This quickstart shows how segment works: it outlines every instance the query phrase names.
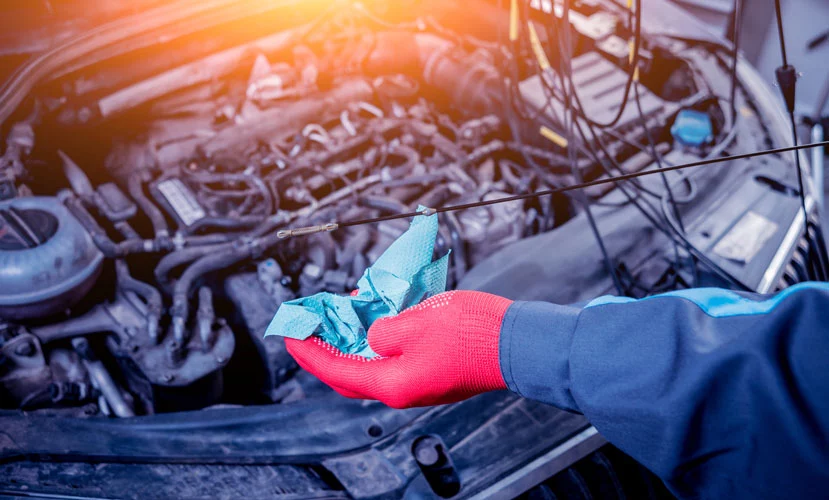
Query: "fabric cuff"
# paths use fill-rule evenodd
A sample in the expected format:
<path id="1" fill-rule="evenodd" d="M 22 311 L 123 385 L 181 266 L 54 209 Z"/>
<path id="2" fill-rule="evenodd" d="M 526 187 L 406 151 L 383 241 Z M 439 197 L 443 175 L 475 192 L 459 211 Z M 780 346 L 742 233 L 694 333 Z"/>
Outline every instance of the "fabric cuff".
<path id="1" fill-rule="evenodd" d="M 581 309 L 570 306 L 564 306 L 543 302 L 527 302 L 517 301 L 510 306 L 506 313 L 501 327 L 499 345 L 499 356 L 501 371 L 509 389 L 526 398 L 544 402 L 566 410 L 579 411 L 570 391 L 569 368 L 569 360 L 570 348 Z"/>

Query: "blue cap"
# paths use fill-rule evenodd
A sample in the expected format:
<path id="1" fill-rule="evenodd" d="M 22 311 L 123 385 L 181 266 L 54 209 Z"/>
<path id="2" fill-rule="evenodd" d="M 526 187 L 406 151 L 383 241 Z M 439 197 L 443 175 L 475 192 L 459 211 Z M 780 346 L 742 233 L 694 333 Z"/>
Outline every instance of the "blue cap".
<path id="1" fill-rule="evenodd" d="M 709 115 L 705 113 L 688 109 L 684 109 L 678 113 L 671 129 L 671 133 L 674 139 L 687 146 L 699 146 L 712 140 L 713 133 L 711 120 Z"/>

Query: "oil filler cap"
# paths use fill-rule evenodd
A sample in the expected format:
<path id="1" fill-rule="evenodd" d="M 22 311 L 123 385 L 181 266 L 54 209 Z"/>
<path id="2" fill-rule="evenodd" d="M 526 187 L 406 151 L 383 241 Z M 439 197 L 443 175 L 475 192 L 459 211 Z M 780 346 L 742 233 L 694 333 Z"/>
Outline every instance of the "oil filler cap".
<path id="1" fill-rule="evenodd" d="M 687 146 L 700 146 L 710 142 L 713 137 L 713 129 L 710 116 L 705 113 L 688 109 L 684 109 L 678 113 L 671 129 L 671 133 L 675 140 Z"/>

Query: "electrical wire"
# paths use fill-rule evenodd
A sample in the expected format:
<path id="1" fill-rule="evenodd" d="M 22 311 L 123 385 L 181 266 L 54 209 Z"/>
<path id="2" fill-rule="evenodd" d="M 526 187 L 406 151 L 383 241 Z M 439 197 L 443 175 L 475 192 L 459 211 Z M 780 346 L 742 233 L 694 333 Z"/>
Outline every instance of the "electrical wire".
<path id="1" fill-rule="evenodd" d="M 620 190 L 654 226 L 661 230 L 676 244 L 677 240 L 685 247 L 688 252 L 695 256 L 704 256 L 703 252 L 696 247 L 676 229 L 677 225 L 682 229 L 680 224 L 671 224 L 664 212 L 664 202 L 660 208 L 668 226 L 664 229 L 645 208 L 640 205 L 640 201 L 655 213 L 660 213 L 644 198 L 638 199 L 630 194 L 619 184 Z M 727 136 L 708 153 L 707 158 L 712 158 L 720 155 L 736 136 L 737 129 L 732 122 L 731 130 Z M 597 144 L 607 160 L 611 162 L 617 171 L 622 172 L 621 167 L 608 152 L 604 145 L 601 137 L 588 121 L 587 125 Z M 739 288 L 745 288 L 744 285 L 733 279 L 721 268 L 705 257 L 700 260 L 707 264 L 716 273 Z M 634 188 L 656 197 L 659 201 L 663 201 L 664 195 L 656 195 L 637 183 L 631 182 Z M 598 155 L 594 155 L 597 163 L 601 165 L 609 175 L 611 175 Z M 589 142 L 582 132 L 582 139 L 589 146 Z M 583 108 L 576 94 L 576 101 L 580 108 Z M 572 82 L 572 74 L 567 74 L 568 79 Z M 629 59 L 633 61 L 633 53 Z M 696 275 L 696 266 L 694 270 Z"/>
<path id="2" fill-rule="evenodd" d="M 659 171 L 651 170 L 618 175 L 610 178 L 598 179 L 577 184 L 549 189 L 468 203 L 434 208 L 428 207 L 424 210 L 393 214 L 371 218 L 339 222 L 333 222 L 321 225 L 298 229 L 309 230 L 313 228 L 317 232 L 325 231 L 411 217 L 463 210 L 535 198 L 585 189 L 596 186 L 613 184 L 650 175 L 659 174 Z M 707 159 L 683 164 L 663 167 L 662 172 L 668 172 L 767 155 L 779 154 L 817 147 L 829 146 L 829 140 L 819 142 L 752 152 Z M 302 233 L 284 234 L 285 237 L 295 236 L 313 233 L 304 231 Z"/>
<path id="3" fill-rule="evenodd" d="M 566 104 L 565 122 L 567 131 L 568 151 L 572 174 L 577 183 L 584 182 L 577 164 L 577 151 L 575 147 L 574 127 L 575 119 L 571 93 L 576 91 L 571 79 L 571 85 L 569 89 L 566 85 L 562 86 Z M 625 290 L 616 271 L 616 267 L 613 263 L 605 245 L 591 208 L 583 192 L 580 192 L 580 199 L 584 209 L 586 217 L 602 254 L 605 266 L 616 288 L 619 295 L 627 295 Z M 561 69 L 567 74 L 572 74 L 572 50 L 571 29 L 565 29 L 565 36 L 564 49 L 562 53 L 561 64 L 565 67 Z M 569 0 L 564 0 L 564 18 L 569 20 Z"/>
<path id="4" fill-rule="evenodd" d="M 783 66 L 788 66 L 787 52 L 786 50 L 784 32 L 782 17 L 781 3 L 780 0 L 775 0 L 774 3 L 775 7 L 776 17 L 778 32 L 779 44 L 781 51 Z"/>
<path id="5" fill-rule="evenodd" d="M 674 195 L 673 190 L 667 178 L 666 174 L 662 172 L 663 166 L 663 161 L 661 155 L 657 149 L 648 124 L 647 118 L 644 113 L 642 105 L 638 78 L 634 78 L 633 87 L 635 104 L 650 151 L 651 156 L 654 160 L 660 173 L 660 177 L 666 192 L 661 199 L 664 208 L 666 197 L 670 201 L 670 205 L 673 211 L 673 215 L 678 222 L 678 227 L 683 235 L 686 231 Z M 675 258 L 675 269 L 681 269 L 681 264 L 678 245 L 672 238 Z M 663 210 L 663 215 L 670 226 L 670 220 Z M 637 14 L 641 15 L 638 10 L 642 5 L 637 1 Z M 632 14 L 632 10 L 629 18 Z"/>
<path id="6" fill-rule="evenodd" d="M 680 229 L 685 233 L 685 228 L 674 197 L 672 189 L 665 174 L 662 170 L 663 164 L 661 156 L 657 150 L 655 142 L 648 126 L 647 117 L 645 116 L 641 102 L 641 97 L 639 87 L 639 78 L 634 78 L 633 86 L 635 103 L 645 136 L 651 151 L 651 155 L 657 165 L 660 175 L 664 187 Z M 635 16 L 641 16 L 641 0 L 637 0 Z M 631 9 L 629 18 L 635 15 Z M 635 71 L 634 76 L 639 75 Z"/>
<path id="7" fill-rule="evenodd" d="M 730 92 L 730 108 L 732 119 L 732 124 L 736 122 L 736 90 L 738 85 L 737 78 L 737 70 L 740 42 L 740 33 L 742 13 L 742 4 L 743 0 L 734 0 L 734 7 L 732 31 L 732 50 L 731 54 L 732 60 L 732 64 L 730 70 L 731 87 Z"/>
<path id="8" fill-rule="evenodd" d="M 581 111 L 582 118 L 593 127 L 601 129 L 609 128 L 614 126 L 619 122 L 623 115 L 627 105 L 632 85 L 638 74 L 638 70 L 639 54 L 641 46 L 641 0 L 637 0 L 637 15 L 635 16 L 634 36 L 631 48 L 630 66 L 623 93 L 622 101 L 616 114 L 611 121 L 604 123 L 596 121 L 587 116 L 583 108 Z M 564 7 L 562 19 L 564 25 L 569 33 L 569 0 L 564 0 Z M 573 90 L 574 96 L 578 95 L 574 85 Z M 555 17 L 555 10 L 553 7 L 552 12 L 553 17 Z M 572 80 L 572 75 L 568 73 L 568 77 Z"/>
<path id="9" fill-rule="evenodd" d="M 779 41 L 783 65 L 776 72 L 777 79 L 786 102 L 792 131 L 792 135 L 793 145 L 797 146 L 798 142 L 797 127 L 794 115 L 794 99 L 795 85 L 797 76 L 793 67 L 788 64 L 787 52 L 786 49 L 781 4 L 780 0 L 774 0 Z M 809 215 L 806 206 L 802 167 L 799 153 L 795 152 L 795 160 L 801 205 L 804 217 L 804 228 L 808 232 L 809 220 Z M 820 251 L 825 254 L 826 248 L 821 248 Z"/>
<path id="10" fill-rule="evenodd" d="M 661 221 L 659 217 L 660 211 L 646 200 L 630 193 L 620 184 L 616 186 L 624 195 L 642 214 L 653 226 L 665 234 L 673 242 L 678 269 L 679 267 L 679 257 L 677 243 L 682 244 L 692 256 L 704 255 L 702 251 L 697 248 L 688 240 L 677 234 L 673 226 L 669 224 L 667 220 Z M 600 156 L 592 147 L 580 124 L 576 123 L 582 141 L 578 145 L 584 145 L 589 155 L 593 157 L 595 163 L 601 166 L 608 176 L 614 176 L 605 165 L 605 160 L 611 162 L 612 166 L 620 173 L 624 173 L 623 169 L 613 158 L 602 141 L 602 137 L 590 123 L 585 121 L 595 143 L 599 148 L 604 156 Z M 709 264 L 713 272 L 740 289 L 747 289 L 744 285 L 708 259 L 698 259 Z M 635 182 L 631 182 L 634 189 L 654 196 L 658 201 L 664 197 L 652 192 Z M 562 29 L 558 28 L 555 33 L 549 30 L 548 35 L 550 40 L 556 39 L 560 46 L 564 44 L 561 35 Z M 566 75 L 572 87 L 574 85 L 571 73 L 560 71 L 558 75 L 563 87 L 565 79 L 562 74 Z M 578 108 L 583 108 L 579 96 L 574 94 Z M 557 26 L 558 19 L 553 14 L 551 26 L 547 27 Z M 715 148 L 711 151 L 712 156 L 720 153 L 723 149 Z M 696 283 L 697 269 L 695 260 L 693 269 Z M 548 92 L 556 93 L 554 88 L 548 88 Z M 542 79 L 542 83 L 546 86 L 546 80 Z"/>
<path id="11" fill-rule="evenodd" d="M 665 195 L 661 196 L 664 202 L 666 195 L 670 203 L 674 216 L 679 223 L 679 227 L 682 233 L 685 234 L 685 228 L 674 197 L 673 190 L 667 178 L 666 174 L 662 172 L 663 164 L 661 156 L 657 150 L 648 125 L 641 103 L 639 88 L 639 82 L 635 80 L 633 88 L 636 106 L 649 145 L 651 150 L 651 155 L 656 162 L 657 168 L 660 172 L 660 177 L 666 191 Z M 678 269 L 681 267 L 678 247 L 674 241 L 675 263 Z"/>
<path id="12" fill-rule="evenodd" d="M 625 295 L 623 287 L 613 264 L 593 215 L 590 203 L 583 194 L 579 193 L 579 195 L 574 197 L 575 201 L 582 205 L 589 225 L 599 247 L 604 263 L 617 291 L 621 295 Z M 526 14 L 526 4 L 522 2 L 519 9 L 511 12 L 511 16 L 516 16 L 514 33 L 510 34 L 516 38 L 511 40 L 513 58 L 510 67 L 513 82 L 517 80 L 517 62 L 516 53 L 521 43 L 527 39 L 519 36 L 518 26 L 526 26 L 534 35 L 534 31 Z M 569 135 L 568 144 L 575 146 L 577 142 L 573 140 L 574 111 L 567 90 L 563 88 L 564 96 L 563 100 L 568 103 L 568 111 L 563 124 Z M 575 147 L 568 147 L 568 158 L 571 168 L 571 174 L 577 183 L 582 181 L 580 170 L 578 166 Z M 551 106 L 553 96 L 547 91 L 545 104 L 536 113 L 536 117 L 541 116 L 545 110 Z M 508 113 L 508 121 L 515 137 L 520 143 L 519 127 L 514 124 L 514 119 Z M 507 102 L 511 103 L 515 102 L 513 85 L 506 85 Z M 537 170 L 541 170 L 522 148 L 521 152 L 528 164 Z M 548 180 L 542 171 L 541 176 L 548 184 L 555 185 L 555 183 Z M 570 39 L 562 41 L 567 47 L 571 47 Z M 539 70 L 550 69 L 542 67 L 539 60 Z M 548 215 L 552 212 L 551 206 L 547 211 Z M 564 8 L 569 11 L 569 3 Z M 570 59 L 566 58 L 569 64 Z"/>

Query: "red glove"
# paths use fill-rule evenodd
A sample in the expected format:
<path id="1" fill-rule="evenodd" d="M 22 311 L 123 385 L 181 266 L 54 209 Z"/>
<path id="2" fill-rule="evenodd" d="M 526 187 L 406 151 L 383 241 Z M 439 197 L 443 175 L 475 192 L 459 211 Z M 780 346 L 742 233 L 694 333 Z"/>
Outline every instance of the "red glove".
<path id="1" fill-rule="evenodd" d="M 488 293 L 469 291 L 450 291 L 430 298 L 396 316 L 377 320 L 368 331 L 368 344 L 379 356 L 372 358 L 344 354 L 318 337 L 312 337 L 304 341 L 285 339 L 288 350 L 302 367 L 346 397 L 378 400 L 394 408 L 434 405 L 456 402 L 486 391 L 506 389 L 506 384 L 500 370 L 499 355 L 499 337 L 502 321 L 512 301 Z"/>

